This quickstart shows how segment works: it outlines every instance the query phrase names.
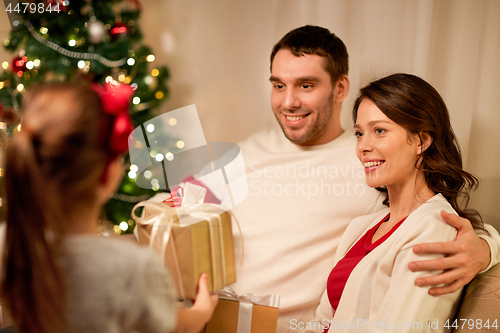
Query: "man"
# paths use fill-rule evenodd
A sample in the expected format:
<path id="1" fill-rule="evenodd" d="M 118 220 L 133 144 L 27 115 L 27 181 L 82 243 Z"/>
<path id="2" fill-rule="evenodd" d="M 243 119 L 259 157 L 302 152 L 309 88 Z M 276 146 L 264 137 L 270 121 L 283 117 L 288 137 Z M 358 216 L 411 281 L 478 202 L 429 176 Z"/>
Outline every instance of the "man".
<path id="1" fill-rule="evenodd" d="M 242 229 L 242 238 L 235 232 L 235 246 L 237 261 L 243 255 L 243 265 L 237 265 L 237 283 L 232 286 L 238 294 L 251 293 L 260 295 L 281 294 L 280 315 L 277 332 L 287 332 L 302 328 L 301 324 L 311 320 L 325 288 L 328 275 L 334 264 L 334 255 L 343 232 L 353 218 L 379 210 L 382 206 L 379 192 L 366 186 L 364 172 L 355 155 L 355 136 L 349 131 L 344 131 L 340 124 L 340 105 L 349 92 L 348 65 L 348 53 L 342 41 L 326 29 L 305 25 L 288 33 L 274 46 L 271 57 L 272 108 L 284 135 L 274 131 L 265 131 L 252 136 L 240 144 L 247 172 L 249 191 L 247 198 L 232 210 Z M 490 251 L 486 242 L 477 237 L 467 221 L 451 215 L 446 220 L 460 230 L 456 242 L 441 244 L 423 244 L 413 251 L 451 254 L 449 257 L 426 262 L 414 262 L 409 265 L 411 270 L 448 270 L 444 273 L 415 281 L 418 286 L 445 284 L 445 286 L 429 289 L 431 294 L 451 293 L 467 283 L 480 271 L 499 261 L 497 241 L 488 240 L 492 247 L 492 259 L 490 264 Z M 243 244 L 244 254 L 239 250 Z"/>

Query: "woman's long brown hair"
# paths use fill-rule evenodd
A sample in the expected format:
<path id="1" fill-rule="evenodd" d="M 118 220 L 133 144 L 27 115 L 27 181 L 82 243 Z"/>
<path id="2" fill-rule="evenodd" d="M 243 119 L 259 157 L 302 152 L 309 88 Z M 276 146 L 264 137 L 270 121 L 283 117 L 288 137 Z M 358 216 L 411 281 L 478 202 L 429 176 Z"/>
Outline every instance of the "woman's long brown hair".
<path id="1" fill-rule="evenodd" d="M 418 135 L 421 139 L 421 133 L 428 133 L 432 139 L 430 146 L 421 154 L 417 168 L 422 171 L 429 189 L 436 193 L 441 193 L 448 201 L 459 216 L 467 218 L 475 229 L 485 230 L 479 212 L 467 208 L 470 191 L 478 187 L 478 178 L 462 169 L 462 159 L 458 141 L 452 128 L 447 107 L 439 93 L 426 81 L 414 75 L 409 74 L 397 73 L 373 82 L 362 88 L 353 108 L 353 119 L 355 123 L 359 106 L 364 99 L 372 100 L 380 110 L 390 119 L 404 128 L 410 133 Z M 377 188 L 384 193 L 388 191 L 384 188 Z M 384 203 L 389 204 L 388 197 Z"/>
<path id="2" fill-rule="evenodd" d="M 69 222 L 95 198 L 94 193 L 97 182 L 106 162 L 107 152 L 99 137 L 104 116 L 98 95 L 86 86 L 68 83 L 59 83 L 36 87 L 28 96 L 24 102 L 23 119 L 20 132 L 15 134 L 7 148 L 5 172 L 7 211 L 7 231 L 0 290 L 3 303 L 7 308 L 20 332 L 35 332 L 48 333 L 65 331 L 64 315 L 67 284 L 61 266 L 61 260 L 64 253 L 62 239 Z"/>

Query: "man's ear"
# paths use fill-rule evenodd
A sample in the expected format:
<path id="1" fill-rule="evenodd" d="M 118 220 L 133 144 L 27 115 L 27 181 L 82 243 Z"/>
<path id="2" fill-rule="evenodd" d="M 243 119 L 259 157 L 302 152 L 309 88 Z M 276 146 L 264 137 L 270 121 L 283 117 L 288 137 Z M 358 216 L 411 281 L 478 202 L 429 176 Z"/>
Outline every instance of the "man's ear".
<path id="1" fill-rule="evenodd" d="M 422 132 L 419 133 L 420 141 L 417 147 L 418 147 L 418 154 L 422 154 L 425 150 L 427 150 L 432 143 L 433 140 L 430 134 L 427 132 L 422 131 Z"/>
<path id="2" fill-rule="evenodd" d="M 349 92 L 350 86 L 350 82 L 348 76 L 344 74 L 337 80 L 335 88 L 336 92 L 335 97 L 335 101 L 338 103 L 342 103 L 343 101 L 347 96 Z"/>

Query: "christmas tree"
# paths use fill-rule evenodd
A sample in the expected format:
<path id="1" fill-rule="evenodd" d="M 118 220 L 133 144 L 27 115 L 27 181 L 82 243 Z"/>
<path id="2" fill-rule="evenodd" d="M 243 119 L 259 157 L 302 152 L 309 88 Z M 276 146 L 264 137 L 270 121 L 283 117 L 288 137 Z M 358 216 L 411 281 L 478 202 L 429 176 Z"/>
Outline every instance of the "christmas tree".
<path id="1" fill-rule="evenodd" d="M 141 44 L 142 36 L 138 23 L 141 6 L 139 0 L 73 0 L 69 1 L 55 0 L 46 1 L 14 1 L 6 2 L 6 8 L 12 28 L 11 36 L 3 42 L 4 47 L 14 56 L 9 60 L 0 60 L 4 71 L 0 75 L 0 128 L 8 137 L 21 129 L 19 123 L 22 116 L 20 113 L 23 94 L 38 82 L 88 80 L 99 83 L 114 81 L 129 84 L 136 89 L 131 105 L 130 112 L 135 128 L 153 117 L 152 110 L 168 97 L 168 89 L 165 83 L 169 76 L 168 68 L 154 65 L 155 56 L 150 48 Z M 159 189 L 153 185 L 148 189 L 141 188 L 135 184 L 135 166 L 126 161 L 129 167 L 119 188 L 105 207 L 102 220 L 114 233 L 131 232 L 133 223 L 130 217 L 130 213 L 135 203 L 149 198 Z"/>

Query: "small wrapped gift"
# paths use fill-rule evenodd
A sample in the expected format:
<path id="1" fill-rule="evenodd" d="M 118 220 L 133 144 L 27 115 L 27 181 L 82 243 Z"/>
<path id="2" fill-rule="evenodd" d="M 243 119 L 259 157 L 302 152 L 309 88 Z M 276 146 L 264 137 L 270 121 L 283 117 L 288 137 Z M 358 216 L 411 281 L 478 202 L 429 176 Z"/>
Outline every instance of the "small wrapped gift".
<path id="1" fill-rule="evenodd" d="M 260 296 L 251 294 L 237 295 L 231 288 L 227 287 L 217 292 L 219 295 L 219 301 L 211 319 L 201 333 L 275 333 L 276 331 L 279 312 L 279 307 L 280 295 L 274 295 Z"/>
<path id="2" fill-rule="evenodd" d="M 132 215 L 136 222 L 135 234 L 140 244 L 147 244 L 160 254 L 166 265 L 169 269 L 180 298 L 185 299 L 195 299 L 198 280 L 202 273 L 206 273 L 208 277 L 208 286 L 210 291 L 218 290 L 236 281 L 234 244 L 231 221 L 231 216 L 222 206 L 203 203 L 204 189 L 195 185 L 185 187 L 185 196 L 180 207 L 173 207 L 169 204 L 149 201 L 140 202 L 133 208 Z M 145 207 L 142 216 L 138 217 L 134 211 L 141 207 Z"/>

